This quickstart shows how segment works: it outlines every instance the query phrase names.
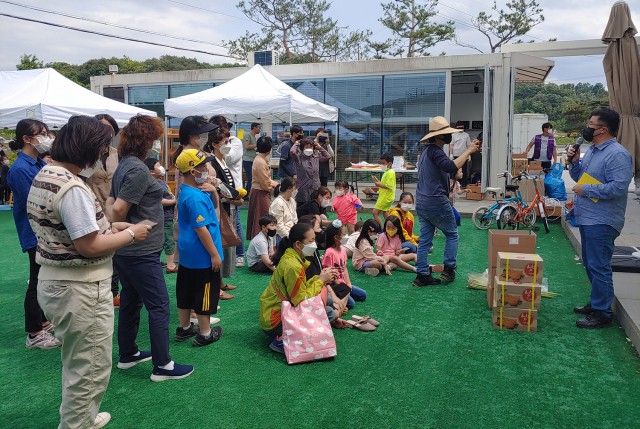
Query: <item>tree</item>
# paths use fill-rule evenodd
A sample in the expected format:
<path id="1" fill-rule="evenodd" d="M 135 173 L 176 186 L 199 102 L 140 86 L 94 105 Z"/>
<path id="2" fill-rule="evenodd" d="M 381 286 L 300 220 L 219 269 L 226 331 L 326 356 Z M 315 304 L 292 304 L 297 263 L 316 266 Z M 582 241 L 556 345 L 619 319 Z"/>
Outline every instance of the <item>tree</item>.
<path id="1" fill-rule="evenodd" d="M 33 55 L 23 54 L 20 59 L 20 64 L 16 65 L 16 70 L 24 70 L 39 69 L 44 67 L 43 62 L 39 60 L 35 54 Z"/>
<path id="2" fill-rule="evenodd" d="M 248 18 L 262 26 L 262 31 L 266 34 L 272 33 L 279 38 L 282 43 L 289 64 L 293 64 L 293 58 L 292 47 L 298 39 L 298 25 L 302 23 L 305 17 L 302 11 L 302 6 L 294 0 L 244 0 L 237 3 L 237 8 Z"/>
<path id="3" fill-rule="evenodd" d="M 384 59 L 390 57 L 394 57 L 402 55 L 403 49 L 400 45 L 400 40 L 390 38 L 383 42 L 368 41 L 369 49 L 374 52 L 372 59 Z"/>
<path id="4" fill-rule="evenodd" d="M 430 20 L 436 13 L 437 0 L 426 0 L 425 4 L 416 5 L 414 0 L 396 0 L 398 1 L 382 4 L 384 16 L 378 20 L 393 32 L 396 37 L 407 40 L 407 48 L 406 57 L 413 57 L 417 55 L 425 55 L 429 48 L 440 42 L 453 39 L 455 34 L 453 21 L 449 21 L 445 24 L 437 24 Z"/>
<path id="5" fill-rule="evenodd" d="M 322 58 L 326 58 L 330 57 L 329 51 L 335 43 L 335 34 L 340 32 L 337 22 L 330 17 L 325 17 L 325 13 L 332 5 L 325 0 L 304 0 L 302 14 L 307 17 L 304 22 L 304 24 L 299 26 L 298 31 L 300 39 L 300 44 L 296 46 L 296 50 L 299 56 L 309 54 L 311 62 L 317 62 Z"/>
<path id="6" fill-rule="evenodd" d="M 494 19 L 492 15 L 488 14 L 484 11 L 479 13 L 477 17 L 471 19 L 472 25 L 488 39 L 490 47 L 492 53 L 496 52 L 503 44 L 507 43 L 513 39 L 524 35 L 530 31 L 533 27 L 544 21 L 544 17 L 538 3 L 534 0 L 514 0 L 506 4 L 508 11 L 502 9 L 498 10 L 496 2 L 494 1 L 493 11 L 497 12 L 498 16 Z M 454 42 L 460 46 L 471 48 L 483 53 L 481 49 L 474 45 L 463 43 L 456 37 Z"/>
<path id="7" fill-rule="evenodd" d="M 278 44 L 273 33 L 267 33 L 263 38 L 257 33 L 250 33 L 247 29 L 245 36 L 242 36 L 236 40 L 222 41 L 223 45 L 228 49 L 228 54 L 238 60 L 248 63 L 249 59 L 249 52 L 260 51 L 271 49 L 277 49 Z"/>

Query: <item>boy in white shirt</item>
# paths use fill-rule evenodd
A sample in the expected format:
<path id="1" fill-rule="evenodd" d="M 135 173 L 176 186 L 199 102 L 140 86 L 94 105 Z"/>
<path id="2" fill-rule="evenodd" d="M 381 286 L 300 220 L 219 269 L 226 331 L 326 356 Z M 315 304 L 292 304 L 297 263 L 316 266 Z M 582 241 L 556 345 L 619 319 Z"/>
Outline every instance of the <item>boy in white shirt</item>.
<path id="1" fill-rule="evenodd" d="M 264 215 L 259 221 L 261 232 L 252 239 L 246 254 L 247 261 L 250 271 L 258 273 L 272 273 L 277 267 L 271 262 L 271 257 L 275 252 L 275 247 L 273 243 L 276 232 L 277 219 L 271 215 Z"/>

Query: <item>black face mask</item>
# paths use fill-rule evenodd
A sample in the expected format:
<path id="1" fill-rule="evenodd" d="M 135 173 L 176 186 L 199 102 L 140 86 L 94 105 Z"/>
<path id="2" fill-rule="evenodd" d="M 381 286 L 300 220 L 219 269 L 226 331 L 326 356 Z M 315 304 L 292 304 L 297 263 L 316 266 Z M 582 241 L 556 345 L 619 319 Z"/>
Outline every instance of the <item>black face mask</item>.
<path id="1" fill-rule="evenodd" d="M 445 144 L 450 144 L 452 140 L 452 134 L 446 134 L 441 136 L 441 140 L 444 141 Z"/>
<path id="2" fill-rule="evenodd" d="M 595 131 L 602 127 L 597 128 L 593 128 L 587 127 L 582 130 L 582 135 L 584 139 L 588 142 L 592 142 L 593 140 Z"/>
<path id="3" fill-rule="evenodd" d="M 276 235 L 277 231 L 278 230 L 272 229 L 274 230 L 270 229 L 267 229 L 267 235 L 270 237 L 274 237 Z"/>

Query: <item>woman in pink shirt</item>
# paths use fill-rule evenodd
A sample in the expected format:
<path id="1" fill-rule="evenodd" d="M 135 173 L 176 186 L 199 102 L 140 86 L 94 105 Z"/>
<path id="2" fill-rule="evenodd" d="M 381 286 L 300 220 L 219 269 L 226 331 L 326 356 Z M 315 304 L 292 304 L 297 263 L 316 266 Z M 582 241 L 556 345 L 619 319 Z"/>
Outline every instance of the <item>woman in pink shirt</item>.
<path id="1" fill-rule="evenodd" d="M 347 228 L 350 235 L 354 232 L 354 227 L 357 221 L 357 210 L 362 209 L 362 202 L 357 196 L 349 192 L 349 186 L 347 180 L 339 180 L 335 182 L 335 189 L 336 195 L 333 200 L 332 211 L 336 212 L 339 220 L 348 227 Z"/>

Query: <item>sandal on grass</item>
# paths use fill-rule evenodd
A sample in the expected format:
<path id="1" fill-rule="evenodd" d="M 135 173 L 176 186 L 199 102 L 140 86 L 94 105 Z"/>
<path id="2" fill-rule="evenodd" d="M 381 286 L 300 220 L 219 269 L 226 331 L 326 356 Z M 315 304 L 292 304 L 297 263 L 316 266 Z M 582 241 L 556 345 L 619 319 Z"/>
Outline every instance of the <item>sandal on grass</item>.
<path id="1" fill-rule="evenodd" d="M 353 315 L 351 319 L 357 322 L 365 322 L 376 327 L 380 325 L 380 323 L 369 316 L 367 315 L 363 316 Z"/>
<path id="2" fill-rule="evenodd" d="M 227 284 L 223 284 L 220 289 L 223 291 L 233 290 L 237 288 L 237 286 L 235 286 Z"/>
<path id="3" fill-rule="evenodd" d="M 346 320 L 347 326 L 350 328 L 368 332 L 375 331 L 376 327 L 370 324 L 365 321 L 361 321 L 357 322 L 354 320 Z"/>

